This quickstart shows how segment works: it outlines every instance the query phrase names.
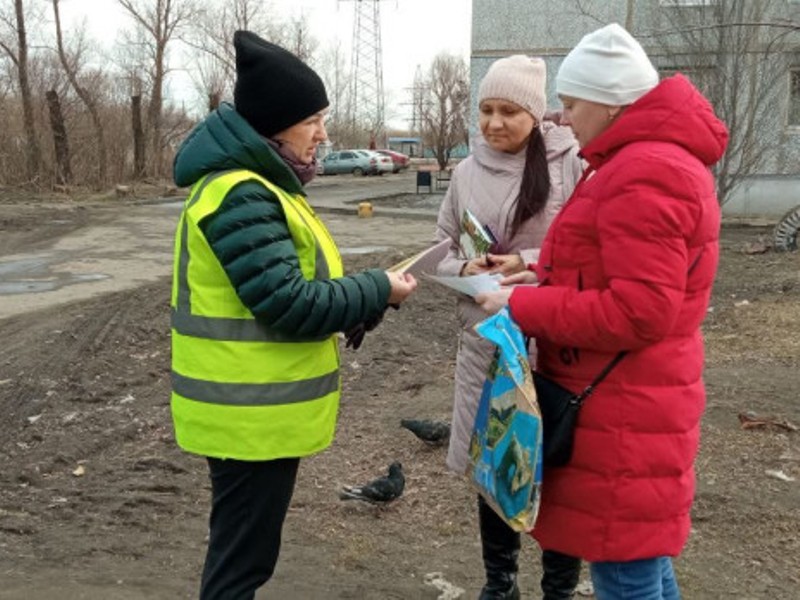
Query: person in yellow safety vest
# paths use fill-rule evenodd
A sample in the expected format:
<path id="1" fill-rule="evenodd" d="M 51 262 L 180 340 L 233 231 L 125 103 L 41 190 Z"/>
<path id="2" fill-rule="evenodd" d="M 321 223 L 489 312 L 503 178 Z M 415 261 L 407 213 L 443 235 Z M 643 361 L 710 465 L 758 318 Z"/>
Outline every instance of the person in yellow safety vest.
<path id="1" fill-rule="evenodd" d="M 400 304 L 417 286 L 413 277 L 374 269 L 344 277 L 342 261 L 332 237 L 306 201 L 303 187 L 316 173 L 316 146 L 327 138 L 323 119 L 329 103 L 323 82 L 314 71 L 293 54 L 246 31 L 236 31 L 233 39 L 236 56 L 234 106 L 224 103 L 195 128 L 179 148 L 174 167 L 175 183 L 191 187 L 176 231 L 171 302 L 172 326 L 172 412 L 177 443 L 186 451 L 207 457 L 212 489 L 209 541 L 200 590 L 201 600 L 254 598 L 255 591 L 271 577 L 279 554 L 282 525 L 292 496 L 300 458 L 324 450 L 333 439 L 340 392 L 338 332 L 348 332 L 348 341 L 357 347 L 366 331 L 378 324 L 387 306 Z"/>

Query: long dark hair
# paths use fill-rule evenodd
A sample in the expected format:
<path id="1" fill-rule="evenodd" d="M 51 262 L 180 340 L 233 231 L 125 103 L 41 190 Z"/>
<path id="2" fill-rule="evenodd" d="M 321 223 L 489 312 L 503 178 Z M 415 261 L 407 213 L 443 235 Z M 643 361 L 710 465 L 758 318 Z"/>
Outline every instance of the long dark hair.
<path id="1" fill-rule="evenodd" d="M 527 143 L 525 163 L 518 196 L 516 202 L 516 208 L 511 227 L 511 236 L 515 235 L 524 222 L 542 212 L 547 202 L 551 188 L 551 184 L 544 140 L 540 128 L 536 127 L 532 132 Z"/>

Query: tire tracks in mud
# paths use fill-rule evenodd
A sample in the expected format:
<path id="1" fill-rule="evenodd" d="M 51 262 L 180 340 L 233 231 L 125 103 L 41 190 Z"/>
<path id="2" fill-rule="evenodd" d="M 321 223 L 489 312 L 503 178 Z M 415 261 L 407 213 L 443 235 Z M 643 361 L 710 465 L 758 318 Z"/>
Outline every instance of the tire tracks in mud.
<path id="1" fill-rule="evenodd" d="M 200 488 L 199 484 L 184 482 L 195 477 L 186 457 L 174 449 L 168 413 L 168 284 L 167 280 L 125 292 L 110 294 L 0 321 L 0 339 L 7 340 L 0 351 L 0 405 L 5 417 L 0 423 L 0 536 L 16 536 L 13 554 L 37 553 L 36 546 L 67 561 L 109 545 L 108 532 L 129 526 L 146 533 L 159 525 L 160 520 L 193 511 L 191 502 L 186 506 L 174 500 L 183 490 Z M 90 528 L 96 543 L 75 551 L 57 534 L 51 542 L 47 541 L 53 529 Z M 139 522 L 142 509 L 152 517 Z M 6 551 L 0 542 L 0 558 Z"/>

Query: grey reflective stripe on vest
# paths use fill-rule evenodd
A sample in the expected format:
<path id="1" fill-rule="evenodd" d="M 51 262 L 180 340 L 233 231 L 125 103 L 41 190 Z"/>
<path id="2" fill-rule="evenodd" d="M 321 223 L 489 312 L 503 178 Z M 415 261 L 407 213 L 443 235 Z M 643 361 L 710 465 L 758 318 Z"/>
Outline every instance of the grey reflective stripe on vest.
<path id="1" fill-rule="evenodd" d="M 172 371 L 172 389 L 179 395 L 192 400 L 209 403 L 239 406 L 251 406 L 282 405 L 319 399 L 338 390 L 339 382 L 339 370 L 316 378 L 295 382 L 255 384 L 223 383 L 189 378 Z"/>
<path id="2" fill-rule="evenodd" d="M 330 272 L 328 264 L 321 245 L 309 224 L 302 212 L 302 211 L 293 206 L 294 209 L 309 231 L 311 231 L 315 241 L 315 277 L 317 280 L 330 279 Z"/>
<path id="3" fill-rule="evenodd" d="M 319 280 L 329 279 L 330 275 L 329 268 L 321 246 L 318 241 L 315 243 L 316 249 L 315 272 L 316 279 Z"/>
<path id="4" fill-rule="evenodd" d="M 188 281 L 188 264 L 190 259 L 188 249 L 188 229 L 187 216 L 188 210 L 199 200 L 208 183 L 232 171 L 222 171 L 207 176 L 198 187 L 192 197 L 188 199 L 184 208 L 182 217 L 181 236 L 181 246 L 179 258 L 178 275 L 178 293 L 176 303 L 178 311 L 183 312 L 190 313 L 190 299 L 191 293 Z"/>
<path id="5" fill-rule="evenodd" d="M 279 332 L 270 330 L 262 326 L 255 319 L 245 319 L 214 317 L 208 317 L 193 315 L 173 309 L 171 315 L 171 325 L 179 334 L 195 337 L 221 341 L 265 342 L 282 343 L 319 342 L 330 338 L 331 334 L 312 336 L 289 335 Z"/>

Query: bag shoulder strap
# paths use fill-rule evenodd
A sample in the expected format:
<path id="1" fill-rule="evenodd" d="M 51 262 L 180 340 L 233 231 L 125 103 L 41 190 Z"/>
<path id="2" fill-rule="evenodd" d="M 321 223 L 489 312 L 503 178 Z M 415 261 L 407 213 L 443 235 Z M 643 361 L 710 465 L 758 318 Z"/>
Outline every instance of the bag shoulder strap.
<path id="1" fill-rule="evenodd" d="M 595 387 L 612 371 L 628 352 L 629 351 L 621 351 L 609 362 L 583 391 L 575 397 L 574 401 L 581 405 L 593 392 Z"/>

